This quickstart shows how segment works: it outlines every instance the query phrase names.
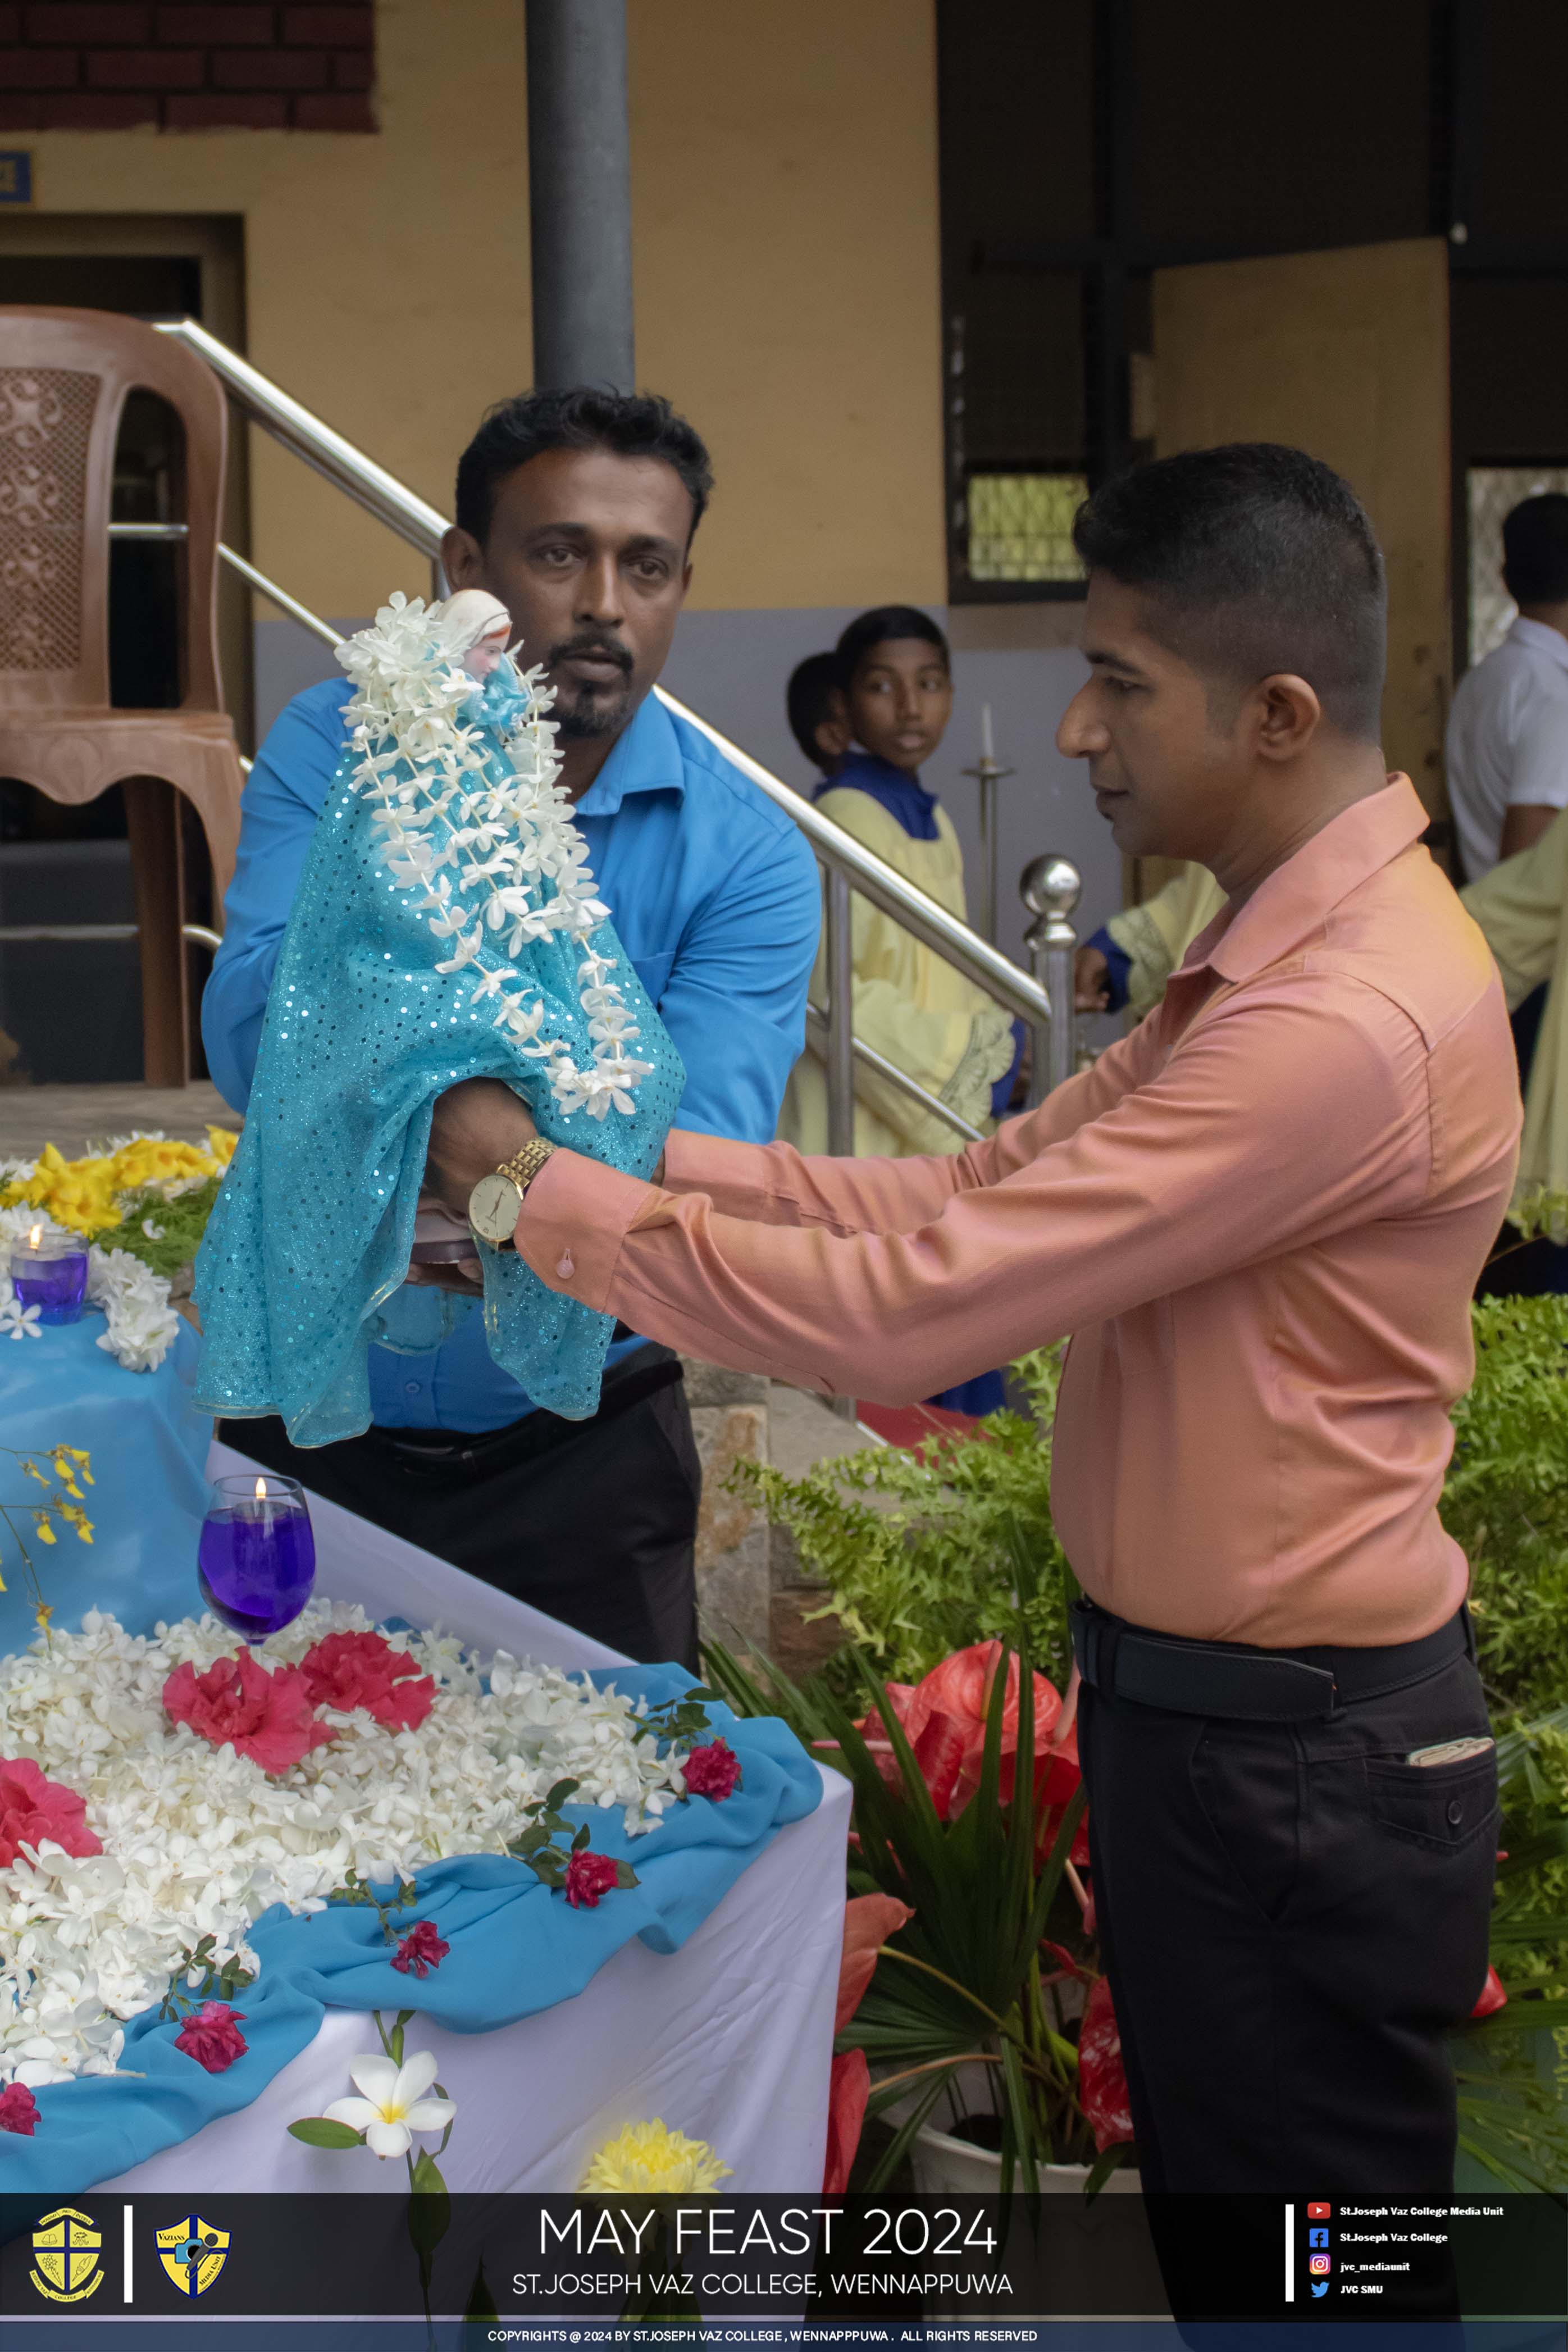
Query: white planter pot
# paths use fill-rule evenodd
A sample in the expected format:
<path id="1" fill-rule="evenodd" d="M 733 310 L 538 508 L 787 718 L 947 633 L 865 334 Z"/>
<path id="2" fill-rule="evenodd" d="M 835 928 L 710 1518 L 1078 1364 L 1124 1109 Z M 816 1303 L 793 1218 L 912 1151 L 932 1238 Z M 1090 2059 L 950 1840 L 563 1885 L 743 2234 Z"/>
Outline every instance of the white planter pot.
<path id="1" fill-rule="evenodd" d="M 994 2196 L 1000 2190 L 1001 2155 L 925 2125 L 917 2134 L 910 2154 L 916 2191 L 926 2194 L 975 2194 Z M 1049 2164 L 1038 2168 L 1039 2184 L 1044 2193 L 1081 2194 L 1089 2177 L 1089 2166 Z M 1142 2182 L 1137 2169 L 1122 2167 L 1110 2173 L 1100 2193 L 1139 2193 Z"/>

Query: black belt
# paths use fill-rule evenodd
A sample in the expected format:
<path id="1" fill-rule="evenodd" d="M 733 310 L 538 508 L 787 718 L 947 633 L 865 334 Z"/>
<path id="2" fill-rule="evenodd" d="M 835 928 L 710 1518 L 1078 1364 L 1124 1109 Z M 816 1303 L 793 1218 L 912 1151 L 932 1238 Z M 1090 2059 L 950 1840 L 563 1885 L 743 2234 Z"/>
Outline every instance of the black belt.
<path id="1" fill-rule="evenodd" d="M 1177 1712 L 1243 1720 L 1280 1721 L 1331 1718 L 1350 1702 L 1390 1694 L 1426 1680 L 1461 1656 L 1476 1655 L 1468 1608 L 1433 1633 L 1411 1643 L 1372 1648 L 1318 1646 L 1286 1652 L 1196 1641 L 1140 1630 L 1080 1597 L 1072 1606 L 1070 1631 L 1082 1681 L 1103 1696 Z"/>

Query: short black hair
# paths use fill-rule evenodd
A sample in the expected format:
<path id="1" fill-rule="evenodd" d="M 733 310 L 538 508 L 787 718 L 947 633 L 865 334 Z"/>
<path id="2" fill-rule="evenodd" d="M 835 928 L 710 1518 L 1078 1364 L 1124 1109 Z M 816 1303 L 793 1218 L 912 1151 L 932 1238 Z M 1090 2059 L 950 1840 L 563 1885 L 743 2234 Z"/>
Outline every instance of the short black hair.
<path id="1" fill-rule="evenodd" d="M 708 448 L 693 427 L 661 396 L 650 394 L 622 394 L 602 386 L 588 384 L 524 393 L 491 406 L 458 464 L 455 520 L 482 545 L 490 528 L 497 489 L 505 478 L 540 454 L 554 448 L 604 449 L 626 457 L 655 457 L 672 467 L 692 500 L 692 533 L 707 508 L 714 483 Z"/>
<path id="2" fill-rule="evenodd" d="M 1552 492 L 1532 496 L 1512 509 L 1503 522 L 1504 581 L 1510 596 L 1519 604 L 1568 601 L 1568 495 Z"/>
<path id="3" fill-rule="evenodd" d="M 1295 673 L 1313 687 L 1329 723 L 1352 738 L 1378 740 L 1386 648 L 1386 590 L 1383 558 L 1370 520 L 1351 487 L 1327 465 L 1297 449 L 1274 444 L 1237 444 L 1177 455 L 1138 467 L 1108 481 L 1079 508 L 1073 542 L 1084 563 L 1149 594 L 1151 633 L 1198 670 L 1226 677 L 1246 690 L 1270 674 Z"/>
<path id="4" fill-rule="evenodd" d="M 816 741 L 817 730 L 833 716 L 832 698 L 839 685 L 838 663 L 835 653 L 825 651 L 806 656 L 793 671 L 786 687 L 786 711 L 790 729 L 805 759 L 814 765 L 821 765 L 822 755 Z"/>
<path id="5" fill-rule="evenodd" d="M 923 611 L 908 605 L 890 604 L 861 614 L 845 628 L 837 645 L 837 683 L 847 691 L 862 662 L 875 646 L 890 641 L 912 639 L 926 642 L 939 649 L 944 667 L 952 669 L 949 644 L 941 627 Z"/>

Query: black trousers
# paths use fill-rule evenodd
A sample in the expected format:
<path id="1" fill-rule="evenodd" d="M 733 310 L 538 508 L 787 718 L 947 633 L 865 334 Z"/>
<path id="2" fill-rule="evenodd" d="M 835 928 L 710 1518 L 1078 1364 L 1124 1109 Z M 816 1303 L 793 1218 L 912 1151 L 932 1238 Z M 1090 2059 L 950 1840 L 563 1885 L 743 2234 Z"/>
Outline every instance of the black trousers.
<path id="1" fill-rule="evenodd" d="M 1080 1737 L 1098 1925 L 1121 2031 L 1144 2187 L 1154 2192 L 1267 2192 L 1309 2197 L 1447 2196 L 1451 2189 L 1457 2136 L 1456 2095 L 1445 2032 L 1469 2014 L 1485 1981 L 1498 1823 L 1494 1755 L 1446 1768 L 1406 1765 L 1409 1750 L 1489 1731 L 1477 1668 L 1462 1655 L 1415 1687 L 1348 1706 L 1334 1720 L 1258 1724 L 1193 1717 L 1081 1690 Z"/>
<path id="2" fill-rule="evenodd" d="M 588 1422 L 573 1423 L 541 1410 L 498 1432 L 476 1436 L 380 1428 L 326 1448 L 297 1449 L 276 1416 L 223 1423 L 218 1434 L 239 1452 L 640 1662 L 697 1665 L 694 1549 L 701 1480 L 679 1360 L 670 1350 L 650 1343 L 606 1372 L 599 1412 Z"/>

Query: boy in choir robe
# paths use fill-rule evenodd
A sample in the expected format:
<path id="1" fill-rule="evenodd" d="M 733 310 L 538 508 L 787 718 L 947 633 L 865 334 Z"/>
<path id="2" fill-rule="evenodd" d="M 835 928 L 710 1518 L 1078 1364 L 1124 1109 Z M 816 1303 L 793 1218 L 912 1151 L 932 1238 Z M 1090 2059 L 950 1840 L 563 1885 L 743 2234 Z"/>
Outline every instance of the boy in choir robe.
<path id="1" fill-rule="evenodd" d="M 836 650 L 837 694 L 832 709 L 848 733 L 848 750 L 813 796 L 826 814 L 959 919 L 968 921 L 962 851 L 951 818 L 919 774 L 941 745 L 953 709 L 950 653 L 942 629 L 918 608 L 889 606 L 866 613 L 847 627 Z M 994 1000 L 858 893 L 852 899 L 854 1033 L 985 1134 L 1008 1107 L 1022 1052 L 1023 1030 Z M 857 1156 L 900 1157 L 963 1150 L 963 1136 L 857 1064 L 854 1149 Z M 826 1064 L 809 1041 L 791 1076 L 779 1124 L 779 1137 L 808 1153 L 828 1149 Z M 1001 1374 L 989 1372 L 930 1401 L 973 1415 L 996 1411 L 1005 1402 Z M 818 950 L 811 1002 L 826 1005 L 826 946 Z"/>

